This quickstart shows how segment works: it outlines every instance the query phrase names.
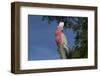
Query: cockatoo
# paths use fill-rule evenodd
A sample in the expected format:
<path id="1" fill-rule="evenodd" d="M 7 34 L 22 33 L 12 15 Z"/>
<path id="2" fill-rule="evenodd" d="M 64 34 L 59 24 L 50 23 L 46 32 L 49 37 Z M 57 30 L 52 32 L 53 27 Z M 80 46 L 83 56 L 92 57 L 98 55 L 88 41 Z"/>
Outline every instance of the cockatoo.
<path id="1" fill-rule="evenodd" d="M 68 41 L 66 36 L 65 35 L 63 31 L 64 27 L 64 22 L 60 22 L 56 29 L 55 34 L 55 39 L 58 47 L 62 46 L 64 50 L 67 54 L 68 56 L 69 54 Z"/>

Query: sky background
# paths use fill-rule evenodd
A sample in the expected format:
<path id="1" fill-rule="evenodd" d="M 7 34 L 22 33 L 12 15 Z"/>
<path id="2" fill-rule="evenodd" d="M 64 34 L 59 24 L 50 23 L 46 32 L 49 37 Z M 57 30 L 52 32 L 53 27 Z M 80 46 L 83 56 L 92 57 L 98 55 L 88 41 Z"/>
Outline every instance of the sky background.
<path id="1" fill-rule="evenodd" d="M 44 16 L 29 15 L 28 16 L 28 60 L 47 60 L 56 59 L 60 59 L 60 56 L 57 50 L 57 46 L 55 41 L 55 37 L 54 33 L 57 26 L 58 25 L 56 21 L 52 21 L 50 25 L 47 20 L 44 20 L 43 22 L 42 17 Z M 68 39 L 68 41 L 69 47 L 73 47 L 74 43 L 74 39 L 75 35 L 71 29 L 67 29 L 67 31 L 65 28 L 64 32 Z"/>

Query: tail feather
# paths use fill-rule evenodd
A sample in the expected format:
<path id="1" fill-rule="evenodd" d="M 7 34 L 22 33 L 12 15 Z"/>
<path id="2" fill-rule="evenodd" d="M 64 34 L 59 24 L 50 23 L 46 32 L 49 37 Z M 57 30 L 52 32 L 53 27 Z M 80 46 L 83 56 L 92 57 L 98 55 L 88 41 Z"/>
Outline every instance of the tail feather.
<path id="1" fill-rule="evenodd" d="M 69 48 L 65 45 L 64 44 L 64 48 L 68 55 L 69 55 Z"/>

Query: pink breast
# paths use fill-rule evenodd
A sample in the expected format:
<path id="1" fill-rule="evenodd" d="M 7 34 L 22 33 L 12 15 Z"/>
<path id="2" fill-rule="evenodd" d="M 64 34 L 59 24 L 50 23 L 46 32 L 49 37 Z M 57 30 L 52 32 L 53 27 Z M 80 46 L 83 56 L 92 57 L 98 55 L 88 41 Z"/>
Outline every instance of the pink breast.
<path id="1" fill-rule="evenodd" d="M 61 36 L 61 31 L 56 31 L 55 34 L 55 39 L 58 44 L 61 44 L 62 41 Z"/>

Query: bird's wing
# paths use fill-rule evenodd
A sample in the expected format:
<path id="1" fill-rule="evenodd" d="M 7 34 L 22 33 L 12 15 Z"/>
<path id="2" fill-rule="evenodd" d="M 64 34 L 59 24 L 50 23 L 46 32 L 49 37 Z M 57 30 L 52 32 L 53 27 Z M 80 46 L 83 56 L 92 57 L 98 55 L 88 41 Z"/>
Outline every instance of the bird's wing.
<path id="1" fill-rule="evenodd" d="M 69 54 L 68 42 L 67 38 L 63 32 L 62 36 L 62 40 L 63 38 L 64 45 L 63 45 L 66 50 L 67 54 Z"/>
<path id="2" fill-rule="evenodd" d="M 68 41 L 67 38 L 63 32 L 62 35 L 62 39 L 65 45 L 68 45 Z"/>

